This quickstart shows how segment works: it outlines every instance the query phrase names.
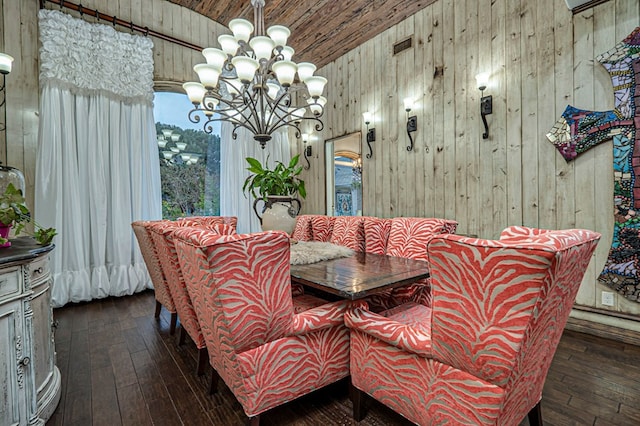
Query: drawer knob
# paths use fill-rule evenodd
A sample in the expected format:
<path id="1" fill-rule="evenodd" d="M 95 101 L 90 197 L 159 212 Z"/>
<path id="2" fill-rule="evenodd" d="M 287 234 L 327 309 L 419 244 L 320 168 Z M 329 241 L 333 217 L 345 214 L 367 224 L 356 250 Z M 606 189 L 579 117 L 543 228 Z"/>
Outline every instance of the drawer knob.
<path id="1" fill-rule="evenodd" d="M 30 359 L 29 357 L 25 357 L 21 360 L 20 360 L 19 364 L 25 367 L 30 364 Z"/>
<path id="2" fill-rule="evenodd" d="M 38 274 L 38 275 L 43 273 L 43 267 L 40 267 L 34 270 L 34 274 Z"/>

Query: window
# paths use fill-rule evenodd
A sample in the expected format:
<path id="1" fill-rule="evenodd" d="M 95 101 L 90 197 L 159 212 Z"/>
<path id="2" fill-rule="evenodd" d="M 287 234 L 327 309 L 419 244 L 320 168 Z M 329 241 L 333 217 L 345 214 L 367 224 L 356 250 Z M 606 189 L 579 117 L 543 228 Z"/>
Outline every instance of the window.
<path id="1" fill-rule="evenodd" d="M 193 107 L 184 94 L 169 92 L 155 92 L 154 112 L 158 142 L 162 193 L 163 219 L 175 219 L 179 217 L 202 215 L 215 216 L 220 214 L 220 135 L 219 126 L 214 127 L 214 131 L 210 134 L 205 133 L 201 123 L 191 123 L 188 118 L 188 113 Z"/>

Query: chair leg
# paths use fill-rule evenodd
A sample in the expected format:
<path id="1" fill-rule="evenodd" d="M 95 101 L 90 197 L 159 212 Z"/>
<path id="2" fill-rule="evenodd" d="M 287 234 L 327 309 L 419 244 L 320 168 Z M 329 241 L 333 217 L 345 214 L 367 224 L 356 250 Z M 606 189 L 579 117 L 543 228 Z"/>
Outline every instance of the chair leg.
<path id="1" fill-rule="evenodd" d="M 181 346 L 185 343 L 187 334 L 183 326 L 181 326 L 180 329 L 178 341 L 178 345 Z"/>
<path id="2" fill-rule="evenodd" d="M 215 369 L 211 367 L 211 379 L 209 393 L 211 395 L 217 393 L 218 383 L 219 379 L 219 375 Z"/>
<path id="3" fill-rule="evenodd" d="M 176 328 L 177 324 L 177 313 L 173 312 L 175 313 L 171 313 L 170 326 L 169 334 L 172 335 L 176 334 L 175 333 Z"/>
<path id="4" fill-rule="evenodd" d="M 247 423 L 246 421 L 247 426 L 259 426 L 260 420 L 260 415 L 259 415 L 252 417 L 248 418 Z"/>
<path id="5" fill-rule="evenodd" d="M 208 360 L 209 362 L 208 352 L 206 347 L 205 347 L 198 350 L 198 354 L 197 375 L 199 376 L 203 375 L 205 371 L 205 369 L 209 364 Z"/>
<path id="6" fill-rule="evenodd" d="M 162 304 L 158 301 L 156 299 L 156 303 L 154 316 L 156 319 L 159 318 L 162 306 Z"/>
<path id="7" fill-rule="evenodd" d="M 350 397 L 352 401 L 353 407 L 353 419 L 358 422 L 362 421 L 365 416 L 365 411 L 363 405 L 364 405 L 363 396 L 364 392 L 358 389 L 352 384 L 350 386 Z"/>
<path id="8" fill-rule="evenodd" d="M 529 425 L 532 426 L 543 426 L 542 414 L 541 409 L 541 401 L 539 401 L 530 411 L 528 414 Z"/>

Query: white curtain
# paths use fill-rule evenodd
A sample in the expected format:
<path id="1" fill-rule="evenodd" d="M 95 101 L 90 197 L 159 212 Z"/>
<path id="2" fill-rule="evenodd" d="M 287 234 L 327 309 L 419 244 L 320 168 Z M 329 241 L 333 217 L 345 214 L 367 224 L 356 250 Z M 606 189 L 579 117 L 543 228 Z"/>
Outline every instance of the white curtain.
<path id="1" fill-rule="evenodd" d="M 222 122 L 221 129 L 221 148 L 220 213 L 224 216 L 238 216 L 238 222 L 237 229 L 238 233 L 248 233 L 261 231 L 260 222 L 253 209 L 254 198 L 248 193 L 243 193 L 242 189 L 245 179 L 251 174 L 246 170 L 249 165 L 245 157 L 252 157 L 271 168 L 275 166 L 275 161 L 280 161 L 286 164 L 290 161 L 291 156 L 287 133 L 283 130 L 274 133 L 271 140 L 267 142 L 266 147 L 262 149 L 260 143 L 255 141 L 251 133 L 242 128 L 237 131 L 237 140 L 232 139 L 233 124 Z M 259 202 L 257 206 L 259 213 L 263 204 Z"/>
<path id="2" fill-rule="evenodd" d="M 159 166 L 152 104 L 153 94 L 153 67 L 152 42 L 148 38 L 118 32 L 108 25 L 91 24 L 57 11 L 41 9 L 39 13 L 41 98 L 35 196 L 35 218 L 41 225 L 55 227 L 58 232 L 52 257 L 53 288 L 52 297 L 54 306 L 105 297 L 127 295 L 152 287 L 130 225 L 133 220 L 158 219 L 162 216 Z"/>

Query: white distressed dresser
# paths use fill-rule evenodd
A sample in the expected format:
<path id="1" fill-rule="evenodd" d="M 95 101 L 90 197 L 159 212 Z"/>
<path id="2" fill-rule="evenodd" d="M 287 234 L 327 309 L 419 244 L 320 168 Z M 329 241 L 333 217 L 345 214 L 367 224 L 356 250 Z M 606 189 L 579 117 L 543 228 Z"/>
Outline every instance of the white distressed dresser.
<path id="1" fill-rule="evenodd" d="M 52 310 L 51 305 L 51 287 L 52 281 L 49 268 L 49 256 L 54 246 L 40 246 L 31 237 L 21 237 L 11 240 L 11 247 L 0 248 L 0 385 L 2 389 L 0 396 L 0 425 L 42 425 L 49 419 L 59 402 L 61 387 L 60 373 L 55 364 L 55 353 Z"/>

